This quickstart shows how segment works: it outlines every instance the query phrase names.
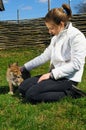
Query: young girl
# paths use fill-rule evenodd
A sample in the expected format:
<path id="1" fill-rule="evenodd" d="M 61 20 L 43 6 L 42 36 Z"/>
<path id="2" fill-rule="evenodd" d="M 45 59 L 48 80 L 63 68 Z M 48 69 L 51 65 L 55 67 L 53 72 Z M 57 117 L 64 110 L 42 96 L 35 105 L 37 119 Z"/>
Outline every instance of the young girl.
<path id="1" fill-rule="evenodd" d="M 46 25 L 48 29 L 50 34 L 54 35 L 52 39 L 50 44 L 41 55 L 24 64 L 24 65 L 21 69 L 22 72 L 25 73 L 24 72 L 32 70 L 32 69 L 41 65 L 48 61 L 50 61 L 51 69 L 51 71 L 45 74 L 27 79 L 19 86 L 19 90 L 22 95 L 27 101 L 32 103 L 45 102 L 49 102 L 58 101 L 66 96 L 71 95 L 69 96 L 76 97 L 76 94 L 74 90 L 73 91 L 73 86 L 75 86 L 81 81 L 83 73 L 85 61 L 86 51 L 86 41 L 85 37 L 79 30 L 74 27 L 73 27 L 71 22 L 69 22 L 72 15 L 72 14 L 71 10 L 69 6 L 65 4 L 63 4 L 61 8 L 55 8 L 49 11 L 45 17 L 45 25 Z"/>

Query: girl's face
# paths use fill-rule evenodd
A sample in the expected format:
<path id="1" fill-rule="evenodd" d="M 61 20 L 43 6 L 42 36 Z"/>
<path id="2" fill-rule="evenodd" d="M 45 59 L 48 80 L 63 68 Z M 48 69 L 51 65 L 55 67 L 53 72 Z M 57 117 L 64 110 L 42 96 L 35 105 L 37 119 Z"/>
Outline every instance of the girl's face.
<path id="1" fill-rule="evenodd" d="M 45 26 L 46 25 L 48 29 L 50 34 L 53 35 L 58 35 L 63 29 L 64 31 L 64 23 L 62 22 L 58 25 L 53 22 L 45 22 Z"/>

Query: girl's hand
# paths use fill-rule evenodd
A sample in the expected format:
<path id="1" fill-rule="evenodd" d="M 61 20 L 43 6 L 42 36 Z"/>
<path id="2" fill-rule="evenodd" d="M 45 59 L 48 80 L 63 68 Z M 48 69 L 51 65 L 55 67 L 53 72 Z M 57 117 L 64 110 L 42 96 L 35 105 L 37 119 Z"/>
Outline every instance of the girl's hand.
<path id="1" fill-rule="evenodd" d="M 46 73 L 48 74 L 44 74 L 39 78 L 38 83 L 44 80 L 46 80 L 50 78 L 50 73 Z"/>
<path id="2" fill-rule="evenodd" d="M 21 68 L 20 66 L 20 70 L 22 74 L 22 77 L 24 80 L 31 77 L 31 75 L 29 71 L 27 70 L 26 69 L 23 65 Z"/>

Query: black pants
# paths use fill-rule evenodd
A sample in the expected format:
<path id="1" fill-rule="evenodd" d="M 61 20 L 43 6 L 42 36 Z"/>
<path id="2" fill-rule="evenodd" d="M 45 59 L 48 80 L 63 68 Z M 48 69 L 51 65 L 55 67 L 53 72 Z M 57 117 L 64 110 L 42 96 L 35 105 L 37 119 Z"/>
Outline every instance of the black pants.
<path id="1" fill-rule="evenodd" d="M 67 92 L 70 92 L 71 90 L 72 85 L 77 85 L 77 83 L 69 80 L 65 78 L 60 79 L 56 80 L 52 79 L 45 80 L 39 83 L 37 83 L 38 80 L 40 76 L 35 76 L 37 77 L 33 77 L 25 80 L 19 87 L 19 91 L 26 100 L 32 103 L 45 102 L 49 102 L 58 101 L 64 97 L 67 96 Z"/>

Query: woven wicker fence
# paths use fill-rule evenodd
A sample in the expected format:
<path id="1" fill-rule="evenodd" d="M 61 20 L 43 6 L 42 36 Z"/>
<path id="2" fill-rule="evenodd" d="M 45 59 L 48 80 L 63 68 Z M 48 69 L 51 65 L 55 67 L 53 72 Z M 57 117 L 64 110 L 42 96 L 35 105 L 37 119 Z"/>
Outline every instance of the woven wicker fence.
<path id="1" fill-rule="evenodd" d="M 29 46 L 44 44 L 49 44 L 50 40 L 50 34 L 49 36 L 48 31 L 44 23 L 44 19 L 43 18 L 39 18 L 39 19 L 26 20 L 16 21 L 6 21 L 0 22 L 0 49 L 5 49 L 17 47 L 23 47 L 27 46 L 31 45 Z M 73 22 L 74 26 L 75 26 L 81 30 L 85 35 L 86 37 L 86 14 L 83 14 L 79 15 L 74 15 L 71 21 Z"/>

